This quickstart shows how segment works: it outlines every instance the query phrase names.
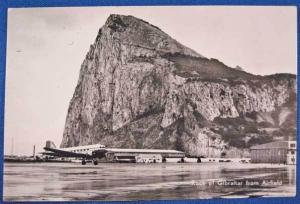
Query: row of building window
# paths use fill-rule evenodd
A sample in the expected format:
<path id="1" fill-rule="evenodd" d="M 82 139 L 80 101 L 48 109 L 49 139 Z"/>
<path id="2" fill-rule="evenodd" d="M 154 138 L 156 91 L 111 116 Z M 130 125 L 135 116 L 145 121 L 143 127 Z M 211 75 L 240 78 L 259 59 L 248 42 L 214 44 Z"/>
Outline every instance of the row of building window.
<path id="1" fill-rule="evenodd" d="M 85 151 L 97 149 L 98 148 L 94 148 L 90 149 L 81 149 L 70 151 L 73 152 L 84 152 Z"/>

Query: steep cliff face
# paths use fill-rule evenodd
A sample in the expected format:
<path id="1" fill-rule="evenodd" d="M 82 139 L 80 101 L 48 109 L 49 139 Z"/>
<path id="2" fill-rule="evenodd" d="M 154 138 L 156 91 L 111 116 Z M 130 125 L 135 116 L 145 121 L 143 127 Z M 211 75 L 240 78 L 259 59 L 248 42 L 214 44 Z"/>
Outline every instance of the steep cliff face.
<path id="1" fill-rule="evenodd" d="M 287 115 L 293 114 L 295 103 L 296 84 L 294 75 L 282 74 L 262 77 L 250 74 L 246 72 L 228 67 L 215 59 L 208 59 L 192 50 L 180 44 L 158 28 L 144 21 L 131 16 L 111 15 L 100 30 L 81 67 L 79 79 L 68 112 L 61 147 L 65 147 L 99 143 L 112 147 L 141 148 L 162 148 L 183 150 L 192 155 L 199 155 L 242 154 L 247 145 L 232 144 L 232 138 L 225 136 L 233 131 L 240 133 L 242 141 L 246 142 L 254 138 L 264 138 L 261 133 L 263 129 L 257 129 L 253 132 L 245 131 L 248 124 L 258 125 L 267 123 L 278 131 L 281 125 L 270 122 L 265 114 L 270 114 L 272 119 L 281 118 L 281 124 L 285 123 Z M 291 120 L 285 128 L 295 127 L 295 121 Z M 234 124 L 232 129 L 227 127 L 228 120 Z M 236 123 L 241 126 L 235 128 Z M 282 108 L 285 112 L 280 114 Z"/>

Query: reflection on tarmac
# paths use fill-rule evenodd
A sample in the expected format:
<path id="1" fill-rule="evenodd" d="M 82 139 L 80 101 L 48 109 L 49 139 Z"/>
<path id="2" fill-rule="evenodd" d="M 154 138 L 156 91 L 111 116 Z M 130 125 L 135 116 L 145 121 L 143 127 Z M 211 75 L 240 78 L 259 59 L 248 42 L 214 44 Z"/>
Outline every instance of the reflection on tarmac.
<path id="1" fill-rule="evenodd" d="M 4 170 L 4 200 L 20 201 L 29 200 L 125 200 L 172 199 L 223 198 L 241 197 L 294 196 L 296 191 L 295 166 L 257 164 L 219 163 L 189 163 L 179 164 L 175 163 L 155 164 L 132 164 L 102 163 L 97 166 L 88 165 L 84 166 L 72 163 L 34 163 L 30 164 L 12 163 L 6 163 Z"/>

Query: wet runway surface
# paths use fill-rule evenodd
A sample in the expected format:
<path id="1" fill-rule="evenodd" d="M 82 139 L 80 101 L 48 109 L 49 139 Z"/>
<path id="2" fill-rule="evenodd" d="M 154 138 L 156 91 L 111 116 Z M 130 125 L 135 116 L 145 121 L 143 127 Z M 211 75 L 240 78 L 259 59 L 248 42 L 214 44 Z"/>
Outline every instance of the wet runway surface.
<path id="1" fill-rule="evenodd" d="M 89 164 L 85 166 L 75 163 L 6 163 L 4 169 L 4 200 L 8 201 L 59 200 L 137 200 L 186 199 L 227 198 L 244 197 L 295 196 L 296 188 L 296 181 L 295 177 L 296 171 L 296 166 L 255 164 L 223 163 L 193 163 L 135 164 L 101 163 L 96 166 Z"/>

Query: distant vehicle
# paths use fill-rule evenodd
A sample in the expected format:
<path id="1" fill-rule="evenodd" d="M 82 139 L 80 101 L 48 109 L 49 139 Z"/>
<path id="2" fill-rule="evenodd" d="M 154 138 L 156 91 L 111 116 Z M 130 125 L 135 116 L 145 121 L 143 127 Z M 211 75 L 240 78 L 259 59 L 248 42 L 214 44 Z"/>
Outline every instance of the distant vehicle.
<path id="1" fill-rule="evenodd" d="M 155 149 L 131 149 L 111 148 L 107 148 L 103 145 L 99 144 L 80 146 L 64 148 L 56 148 L 55 144 L 51 141 L 47 141 L 44 149 L 47 152 L 42 152 L 43 155 L 58 157 L 67 157 L 81 159 L 82 165 L 86 165 L 87 161 L 92 160 L 94 165 L 98 165 L 98 159 L 106 157 L 107 161 L 116 162 L 132 162 L 134 163 L 141 160 L 148 155 L 154 158 L 156 157 L 161 158 L 156 161 L 152 159 L 154 163 L 159 161 L 166 162 L 166 158 L 184 158 L 186 153 L 179 151 L 175 150 Z"/>

